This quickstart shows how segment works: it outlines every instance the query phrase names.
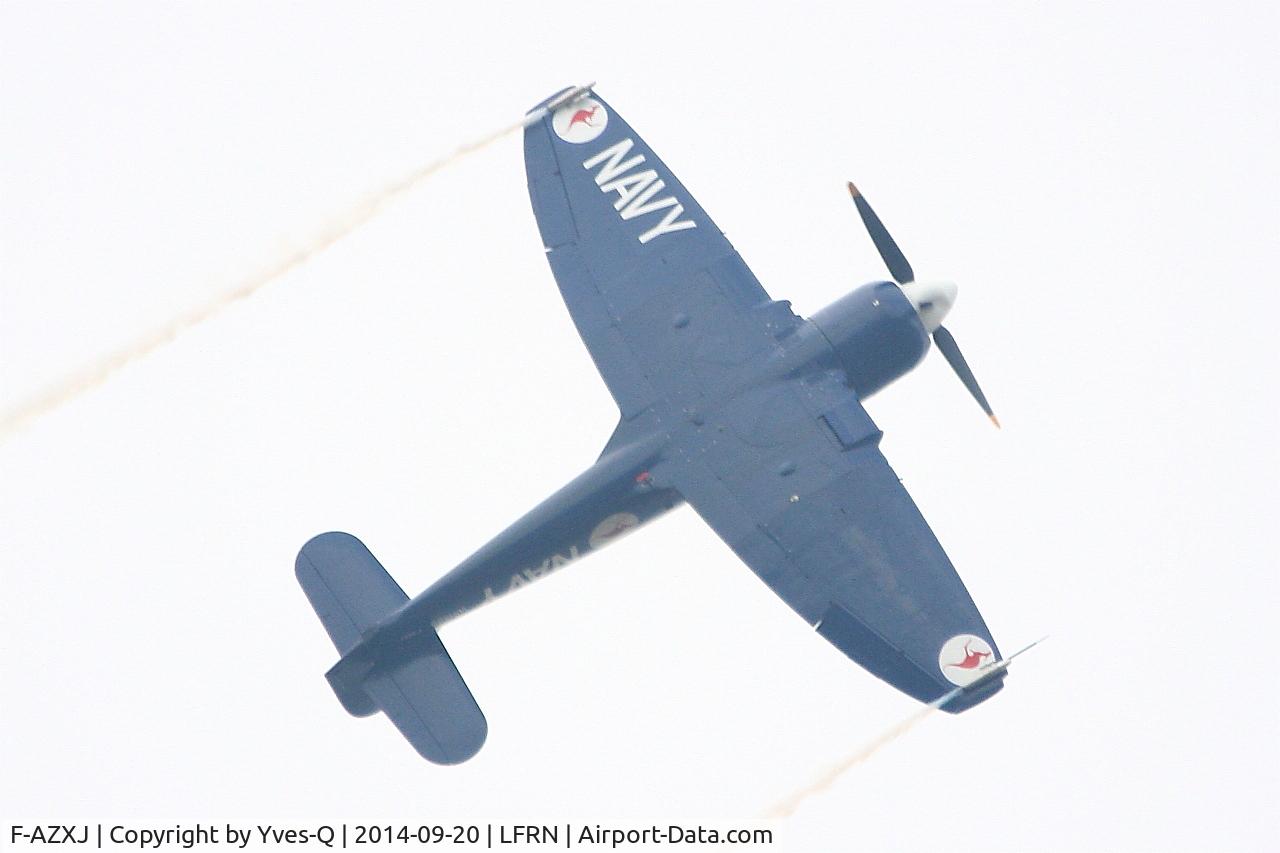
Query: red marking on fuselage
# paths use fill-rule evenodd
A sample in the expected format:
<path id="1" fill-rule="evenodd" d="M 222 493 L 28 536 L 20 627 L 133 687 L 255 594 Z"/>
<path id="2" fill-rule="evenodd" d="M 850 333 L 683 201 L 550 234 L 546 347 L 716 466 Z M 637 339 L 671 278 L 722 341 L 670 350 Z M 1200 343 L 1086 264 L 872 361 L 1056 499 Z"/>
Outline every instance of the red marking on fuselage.
<path id="1" fill-rule="evenodd" d="M 975 669 L 980 665 L 983 659 L 990 656 L 991 652 L 975 652 L 970 649 L 970 645 L 971 641 L 967 641 L 964 646 L 965 656 L 961 662 L 947 664 L 951 667 L 963 669 Z"/>
<path id="2" fill-rule="evenodd" d="M 570 129 L 577 123 L 581 123 L 589 127 L 594 127 L 591 121 L 599 107 L 593 107 L 590 109 L 579 109 L 572 117 L 566 128 L 566 131 Z"/>

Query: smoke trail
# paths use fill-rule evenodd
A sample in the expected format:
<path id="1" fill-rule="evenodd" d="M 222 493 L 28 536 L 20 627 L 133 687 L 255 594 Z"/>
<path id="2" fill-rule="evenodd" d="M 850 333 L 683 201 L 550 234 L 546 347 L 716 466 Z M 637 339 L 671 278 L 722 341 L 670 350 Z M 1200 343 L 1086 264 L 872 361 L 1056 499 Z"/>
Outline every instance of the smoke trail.
<path id="1" fill-rule="evenodd" d="M 521 128 L 540 120 L 547 114 L 547 108 L 542 108 L 485 136 L 465 144 L 360 200 L 344 215 L 336 219 L 303 247 L 249 278 L 236 288 L 218 295 L 205 304 L 183 313 L 122 348 L 99 359 L 71 378 L 20 404 L 0 417 L 0 441 L 4 440 L 28 422 L 50 412 L 101 384 L 119 369 L 150 354 L 174 339 L 183 331 L 215 316 L 233 304 L 251 296 L 269 284 L 299 267 L 373 218 L 389 204 L 443 168 Z"/>
<path id="2" fill-rule="evenodd" d="M 868 743 L 844 760 L 828 769 L 821 777 L 776 805 L 767 813 L 768 818 L 786 818 L 793 814 L 800 804 L 809 797 L 826 791 L 847 771 L 864 762 L 882 747 L 906 733 L 935 712 L 943 703 L 936 702 L 925 706 Z M 947 699 L 953 698 L 953 694 L 947 694 Z"/>
<path id="3" fill-rule="evenodd" d="M 995 678 L 1008 669 L 1012 661 L 1047 639 L 1046 635 L 1002 659 L 988 664 L 979 670 L 980 674 L 965 686 L 959 686 L 934 700 L 866 745 L 843 761 L 832 767 L 819 779 L 782 801 L 767 813 L 767 818 L 788 818 L 807 797 L 826 791 L 845 772 L 864 762 L 882 747 L 906 733 L 941 708 L 967 691 L 973 690 Z"/>

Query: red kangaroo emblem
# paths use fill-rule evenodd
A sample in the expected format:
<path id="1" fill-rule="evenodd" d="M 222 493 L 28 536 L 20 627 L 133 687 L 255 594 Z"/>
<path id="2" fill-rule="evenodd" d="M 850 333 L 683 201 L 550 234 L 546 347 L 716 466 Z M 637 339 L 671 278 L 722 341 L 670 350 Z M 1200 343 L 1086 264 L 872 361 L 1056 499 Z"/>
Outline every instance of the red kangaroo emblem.
<path id="1" fill-rule="evenodd" d="M 598 109 L 598 106 L 590 109 L 579 109 L 572 117 L 566 128 L 566 131 L 570 129 L 577 123 L 581 123 L 589 127 L 594 127 L 591 121 Z"/>
<path id="2" fill-rule="evenodd" d="M 975 669 L 981 664 L 982 659 L 990 656 L 991 652 L 975 652 L 970 649 L 970 645 L 971 641 L 966 641 L 964 648 L 965 656 L 961 662 L 947 664 L 951 667 L 965 669 Z"/>

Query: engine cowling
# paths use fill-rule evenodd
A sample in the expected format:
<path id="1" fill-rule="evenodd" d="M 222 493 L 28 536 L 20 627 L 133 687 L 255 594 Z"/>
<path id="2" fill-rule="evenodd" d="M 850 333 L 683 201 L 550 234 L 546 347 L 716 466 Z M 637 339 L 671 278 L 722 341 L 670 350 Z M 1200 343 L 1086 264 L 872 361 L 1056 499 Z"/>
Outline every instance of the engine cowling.
<path id="1" fill-rule="evenodd" d="M 921 320 L 917 308 L 894 282 L 877 282 L 859 287 L 809 318 L 831 345 L 842 368 L 859 397 L 864 399 L 911 370 L 924 356 L 930 345 L 929 334 Z"/>

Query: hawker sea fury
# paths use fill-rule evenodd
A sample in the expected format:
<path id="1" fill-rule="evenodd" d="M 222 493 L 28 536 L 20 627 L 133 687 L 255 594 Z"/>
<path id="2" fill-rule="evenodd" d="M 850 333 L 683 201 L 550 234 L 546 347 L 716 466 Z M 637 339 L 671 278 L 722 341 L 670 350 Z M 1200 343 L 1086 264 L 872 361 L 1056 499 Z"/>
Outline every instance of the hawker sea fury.
<path id="1" fill-rule="evenodd" d="M 437 763 L 458 763 L 476 754 L 486 737 L 486 720 L 437 635 L 438 626 L 500 595 L 520 588 L 686 502 L 785 603 L 850 659 L 917 700 L 959 713 L 1001 690 L 1007 664 L 940 544 L 878 449 L 881 433 L 861 402 L 917 365 L 933 341 L 992 421 L 991 409 L 942 321 L 956 297 L 954 284 L 917 282 L 904 256 L 861 194 L 849 184 L 854 203 L 894 280 L 863 285 L 806 320 L 795 315 L 786 301 L 773 301 L 714 223 L 660 159 L 605 102 L 586 87 L 563 92 L 531 111 L 525 123 L 524 152 L 531 202 L 552 271 L 576 328 L 621 412 L 620 422 L 597 462 L 415 598 L 410 600 L 361 542 L 346 533 L 324 533 L 304 545 L 296 562 L 296 576 L 342 657 L 326 676 L 346 710 L 361 717 L 382 710 L 424 758 Z"/>

